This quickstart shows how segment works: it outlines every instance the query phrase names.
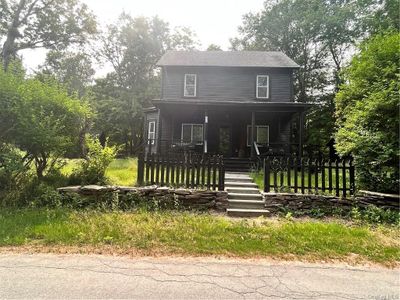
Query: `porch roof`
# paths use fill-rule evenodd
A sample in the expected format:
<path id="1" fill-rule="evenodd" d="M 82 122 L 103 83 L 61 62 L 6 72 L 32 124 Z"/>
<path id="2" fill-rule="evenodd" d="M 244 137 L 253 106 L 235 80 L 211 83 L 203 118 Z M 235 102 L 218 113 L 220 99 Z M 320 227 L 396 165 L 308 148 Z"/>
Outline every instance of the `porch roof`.
<path id="1" fill-rule="evenodd" d="M 288 102 L 282 102 L 240 101 L 224 101 L 204 100 L 182 99 L 167 100 L 165 99 L 156 99 L 152 101 L 156 108 L 161 108 L 168 109 L 168 108 L 176 110 L 181 112 L 182 106 L 186 108 L 208 109 L 213 108 L 236 109 L 255 110 L 258 112 L 275 112 L 279 111 L 286 112 L 301 112 L 305 111 L 313 105 L 308 103 Z"/>

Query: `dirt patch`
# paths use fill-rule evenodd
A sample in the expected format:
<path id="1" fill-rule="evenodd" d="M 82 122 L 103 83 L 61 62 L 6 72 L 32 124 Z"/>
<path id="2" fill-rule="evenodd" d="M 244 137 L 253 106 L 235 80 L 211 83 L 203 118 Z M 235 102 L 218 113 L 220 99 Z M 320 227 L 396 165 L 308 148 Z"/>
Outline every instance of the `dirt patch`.
<path id="1" fill-rule="evenodd" d="M 363 257 L 356 254 L 352 254 L 340 259 L 319 259 L 312 256 L 299 256 L 291 254 L 268 256 L 259 256 L 245 257 L 234 255 L 190 255 L 183 253 L 169 251 L 165 249 L 149 250 L 142 250 L 134 248 L 125 248 L 109 245 L 105 245 L 97 247 L 89 246 L 71 246 L 57 245 L 49 246 L 25 245 L 23 246 L 16 246 L 0 247 L 0 254 L 39 254 L 37 253 L 46 254 L 96 255 L 113 256 L 117 256 L 133 258 L 142 257 L 156 258 L 187 259 L 206 258 L 220 261 L 223 260 L 261 261 L 265 261 L 271 263 L 278 263 L 283 264 L 296 262 L 300 264 L 305 263 L 311 263 L 332 265 L 336 266 L 340 265 L 347 266 L 352 266 L 383 267 L 393 269 L 400 267 L 400 261 L 394 262 L 375 263 L 368 260 Z"/>

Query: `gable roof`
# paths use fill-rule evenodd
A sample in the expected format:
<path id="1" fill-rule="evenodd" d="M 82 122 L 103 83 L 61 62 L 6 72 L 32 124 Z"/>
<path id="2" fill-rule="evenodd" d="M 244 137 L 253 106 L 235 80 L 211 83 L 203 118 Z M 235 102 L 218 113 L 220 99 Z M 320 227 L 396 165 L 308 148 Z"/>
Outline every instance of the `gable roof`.
<path id="1" fill-rule="evenodd" d="M 165 53 L 157 63 L 158 66 L 212 66 L 235 67 L 261 67 L 284 68 L 298 68 L 300 66 L 282 52 L 276 51 L 174 51 L 170 50 Z"/>

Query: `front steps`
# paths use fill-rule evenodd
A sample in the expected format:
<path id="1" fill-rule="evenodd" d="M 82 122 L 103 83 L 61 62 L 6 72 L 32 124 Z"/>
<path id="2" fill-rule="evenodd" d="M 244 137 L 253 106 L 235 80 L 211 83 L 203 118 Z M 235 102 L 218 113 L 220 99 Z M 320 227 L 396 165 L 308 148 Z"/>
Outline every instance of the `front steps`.
<path id="1" fill-rule="evenodd" d="M 252 162 L 250 158 L 224 158 L 224 162 L 225 170 L 229 172 L 249 172 L 251 168 L 252 164 Z"/>
<path id="2" fill-rule="evenodd" d="M 256 184 L 252 182 L 252 180 L 248 173 L 240 172 L 227 172 L 225 175 L 225 189 L 228 193 L 228 206 L 227 213 L 229 216 L 240 217 L 249 217 L 268 216 L 270 212 L 264 208 L 264 202 L 261 194 Z"/>

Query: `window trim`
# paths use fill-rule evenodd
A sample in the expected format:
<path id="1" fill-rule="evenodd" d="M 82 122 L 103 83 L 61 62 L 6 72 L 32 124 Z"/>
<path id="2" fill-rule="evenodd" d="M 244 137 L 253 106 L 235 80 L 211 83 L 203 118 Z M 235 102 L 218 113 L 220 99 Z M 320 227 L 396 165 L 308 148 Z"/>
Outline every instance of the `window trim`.
<path id="1" fill-rule="evenodd" d="M 257 143 L 257 145 L 262 145 L 257 142 L 258 134 L 258 128 L 267 128 L 267 133 L 268 131 L 267 138 L 268 136 L 266 145 L 267 144 L 268 145 L 270 141 L 270 126 L 268 125 L 255 125 L 255 140 Z M 251 137 L 251 125 L 247 125 L 247 137 L 246 141 L 247 147 L 251 147 L 251 143 L 248 143 L 248 142 Z M 250 128 L 250 136 L 248 133 Z"/>
<path id="2" fill-rule="evenodd" d="M 156 136 L 156 121 L 154 120 L 150 121 L 148 121 L 147 135 L 148 143 L 149 144 L 153 145 L 155 144 Z M 154 127 L 152 128 L 155 130 L 151 131 L 149 130 L 151 129 L 151 125 L 152 123 Z M 151 134 L 155 136 L 151 139 L 150 137 L 150 136 Z M 151 140 L 151 143 L 150 141 Z"/>
<path id="3" fill-rule="evenodd" d="M 269 75 L 257 75 L 256 80 L 256 98 L 259 99 L 269 99 Z M 267 89 L 267 93 L 266 97 L 263 97 L 259 96 L 259 88 L 265 88 Z M 267 78 L 267 84 L 266 86 L 262 85 L 259 85 L 259 78 L 263 78 L 261 77 Z"/>
<path id="4" fill-rule="evenodd" d="M 188 97 L 192 98 L 197 96 L 197 74 L 185 74 L 184 77 L 184 97 Z M 187 76 L 194 76 L 194 84 L 190 84 L 189 86 L 193 86 L 194 88 L 194 95 L 188 95 L 186 94 L 187 80 Z"/>
<path id="5" fill-rule="evenodd" d="M 204 143 L 204 124 L 194 123 L 182 123 L 181 128 L 181 143 L 194 143 L 193 138 L 193 127 L 196 126 L 201 126 L 202 130 L 202 134 L 203 134 L 202 138 L 201 143 Z M 191 137 L 190 142 L 185 142 L 183 139 L 183 130 L 184 126 L 191 126 Z M 201 142 L 197 142 L 195 143 L 199 143 Z"/>

